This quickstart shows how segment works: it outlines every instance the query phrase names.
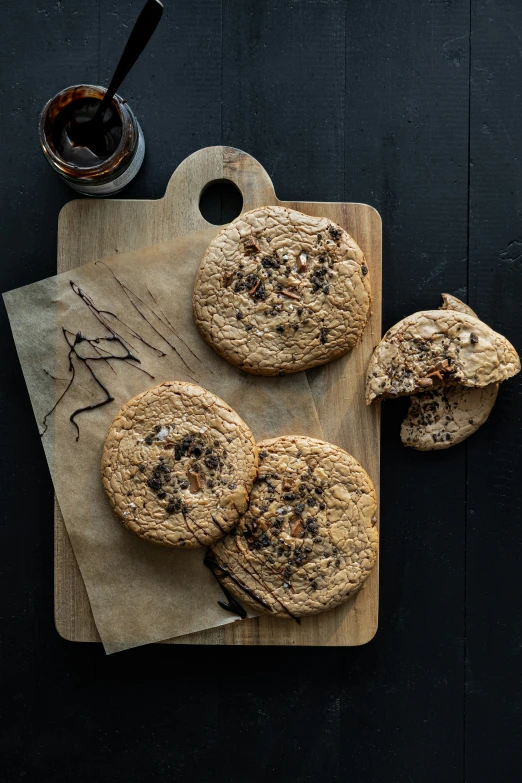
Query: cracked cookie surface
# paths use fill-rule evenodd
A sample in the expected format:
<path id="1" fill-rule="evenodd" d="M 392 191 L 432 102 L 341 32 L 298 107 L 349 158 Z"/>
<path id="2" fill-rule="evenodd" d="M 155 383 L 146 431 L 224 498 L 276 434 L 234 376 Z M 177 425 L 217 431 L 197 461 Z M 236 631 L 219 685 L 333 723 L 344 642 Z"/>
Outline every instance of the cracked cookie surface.
<path id="1" fill-rule="evenodd" d="M 476 317 L 466 312 L 443 309 L 417 312 L 405 318 L 389 330 L 372 354 L 368 370 L 366 389 L 366 403 L 385 398 L 409 395 L 445 385 L 460 385 L 468 387 L 481 387 L 507 379 L 520 371 L 520 360 L 515 350 L 506 338 L 496 332 Z"/>
<path id="2" fill-rule="evenodd" d="M 114 511 L 126 527 L 141 537 L 155 543 L 181 547 L 208 546 L 230 530 L 247 508 L 249 496 L 257 470 L 257 449 L 252 433 L 235 411 L 221 399 L 199 386 L 181 382 L 167 382 L 139 394 L 122 407 L 109 428 L 104 445 L 101 466 L 102 483 Z"/>
<path id="3" fill-rule="evenodd" d="M 361 248 L 344 229 L 325 218 L 314 217 L 281 207 L 261 207 L 243 214 L 222 230 L 210 244 L 198 270 L 193 295 L 194 318 L 202 336 L 218 353 L 230 362 L 253 374 L 274 375 L 305 370 L 329 361 L 351 350 L 359 340 L 368 319 L 371 300 L 368 270 Z"/>
<path id="4" fill-rule="evenodd" d="M 376 562 L 378 550 L 378 534 L 376 524 L 377 499 L 375 490 L 367 473 L 353 457 L 335 445 L 307 437 L 285 436 L 259 442 L 259 474 L 252 491 L 248 510 L 231 533 L 213 546 L 212 551 L 219 567 L 214 570 L 221 582 L 234 597 L 259 611 L 283 618 L 297 618 L 330 609 L 344 602 L 358 590 Z"/>

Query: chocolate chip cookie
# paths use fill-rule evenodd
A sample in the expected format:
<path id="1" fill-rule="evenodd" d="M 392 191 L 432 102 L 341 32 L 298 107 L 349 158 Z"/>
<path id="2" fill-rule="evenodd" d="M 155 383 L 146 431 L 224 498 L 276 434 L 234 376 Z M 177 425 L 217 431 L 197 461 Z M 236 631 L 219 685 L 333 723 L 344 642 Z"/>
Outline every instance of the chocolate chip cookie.
<path id="1" fill-rule="evenodd" d="M 102 483 L 115 513 L 127 528 L 143 538 L 158 544 L 182 547 L 208 546 L 227 533 L 247 509 L 250 491 L 257 472 L 257 449 L 252 433 L 235 411 L 222 400 L 199 386 L 180 382 L 167 382 L 141 393 L 123 406 L 110 426 L 104 445 L 101 466 Z"/>
<path id="2" fill-rule="evenodd" d="M 252 491 L 248 510 L 231 533 L 212 547 L 212 569 L 225 588 L 236 598 L 258 611 L 282 618 L 297 618 L 327 610 L 345 601 L 360 588 L 376 561 L 378 549 L 378 534 L 376 524 L 377 497 L 369 476 L 354 458 L 337 446 L 307 437 L 286 436 L 259 442 L 259 474 Z"/>
<path id="3" fill-rule="evenodd" d="M 346 231 L 326 218 L 319 218 L 281 207 L 269 206 L 244 213 L 221 231 L 208 247 L 197 274 L 193 297 L 194 317 L 203 338 L 225 359 L 251 373 L 265 375 L 285 374 L 311 368 L 341 356 L 355 346 L 364 329 L 369 315 L 371 298 L 368 270 L 362 250 Z"/>

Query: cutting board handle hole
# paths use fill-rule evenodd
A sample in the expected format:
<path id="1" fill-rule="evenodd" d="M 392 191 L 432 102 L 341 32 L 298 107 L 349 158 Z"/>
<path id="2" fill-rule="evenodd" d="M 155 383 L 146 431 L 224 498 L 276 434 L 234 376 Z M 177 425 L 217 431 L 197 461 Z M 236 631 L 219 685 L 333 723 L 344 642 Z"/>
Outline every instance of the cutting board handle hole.
<path id="1" fill-rule="evenodd" d="M 229 223 L 233 220 L 241 213 L 243 205 L 243 197 L 238 187 L 230 180 L 222 179 L 210 182 L 203 189 L 200 196 L 199 205 L 200 212 L 205 220 L 212 225 L 221 225 Z"/>

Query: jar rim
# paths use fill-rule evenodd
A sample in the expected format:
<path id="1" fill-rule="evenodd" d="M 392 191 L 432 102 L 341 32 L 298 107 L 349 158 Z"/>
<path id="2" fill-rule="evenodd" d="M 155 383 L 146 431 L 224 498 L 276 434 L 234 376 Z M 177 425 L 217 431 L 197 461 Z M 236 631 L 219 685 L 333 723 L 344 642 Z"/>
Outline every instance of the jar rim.
<path id="1" fill-rule="evenodd" d="M 110 175 L 119 165 L 125 155 L 125 150 L 128 145 L 133 121 L 133 115 L 125 100 L 116 93 L 110 103 L 120 119 L 122 131 L 121 138 L 117 147 L 112 154 L 100 163 L 90 166 L 80 166 L 66 162 L 57 152 L 50 140 L 50 135 L 46 126 L 50 111 L 68 95 L 83 92 L 82 97 L 90 97 L 102 100 L 106 92 L 106 88 L 99 85 L 79 84 L 66 87 L 48 100 L 42 110 L 39 120 L 39 131 L 40 143 L 44 154 L 61 173 L 75 179 L 97 179 L 101 176 L 105 177 Z M 64 102 L 64 106 L 76 99 L 72 96 L 70 101 Z M 125 108 L 131 122 L 126 121 Z"/>

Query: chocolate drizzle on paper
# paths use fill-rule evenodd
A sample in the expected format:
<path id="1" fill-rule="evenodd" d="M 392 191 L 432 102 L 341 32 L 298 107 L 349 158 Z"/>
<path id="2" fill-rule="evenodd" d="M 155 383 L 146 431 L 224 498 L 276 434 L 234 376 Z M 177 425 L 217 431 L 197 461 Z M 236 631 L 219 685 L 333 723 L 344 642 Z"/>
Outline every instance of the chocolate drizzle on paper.
<path id="1" fill-rule="evenodd" d="M 220 576 L 228 578 L 236 584 L 239 589 L 270 612 L 273 612 L 272 608 L 266 601 L 228 569 L 221 564 L 211 550 L 208 550 L 204 560 L 204 565 L 212 572 L 219 584 L 227 599 L 228 603 L 226 605 L 222 600 L 217 603 L 223 608 L 242 617 L 246 617 L 246 612 L 223 585 Z M 300 619 L 296 616 L 279 600 L 263 581 L 263 585 L 287 614 L 300 625 L 301 623 Z M 257 579 L 255 575 L 249 572 L 255 581 L 262 581 L 261 578 Z M 244 615 L 239 612 L 245 612 Z"/>
<path id="2" fill-rule="evenodd" d="M 185 361 L 174 344 L 163 335 L 146 316 L 134 301 L 134 298 L 149 311 L 155 319 L 170 331 L 187 349 L 196 360 L 201 363 L 201 361 L 182 338 L 178 334 L 148 287 L 147 291 L 161 314 L 160 315 L 146 302 L 127 285 L 121 281 L 104 261 L 99 261 L 95 264 L 103 266 L 120 287 L 131 304 L 139 314 L 149 325 L 153 330 L 176 354 L 190 373 L 195 371 Z M 156 349 L 161 357 L 167 354 Z"/>
<path id="3" fill-rule="evenodd" d="M 220 574 L 229 578 L 241 589 L 254 600 L 270 611 L 272 611 L 270 606 L 253 591 L 227 569 L 218 562 L 213 552 L 209 549 L 206 554 L 203 563 L 209 569 L 216 579 L 228 602 L 218 601 L 218 604 L 224 609 L 234 614 L 236 614 L 243 619 L 247 617 L 247 612 L 242 606 L 231 594 L 222 583 L 219 577 Z"/>
<path id="4" fill-rule="evenodd" d="M 168 354 L 156 345 L 150 342 L 112 311 L 98 308 L 92 298 L 82 288 L 70 279 L 70 285 L 73 291 L 87 307 L 90 312 L 110 334 L 88 339 L 81 331 L 74 332 L 62 327 L 62 332 L 68 347 L 67 355 L 69 379 L 55 379 L 68 381 L 66 387 L 50 410 L 43 416 L 41 438 L 48 430 L 48 419 L 73 386 L 76 376 L 75 359 L 83 363 L 97 386 L 106 396 L 101 401 L 87 405 L 78 407 L 69 417 L 76 430 L 76 441 L 80 440 L 80 431 L 75 418 L 81 414 L 96 409 L 112 402 L 114 398 L 108 388 L 97 375 L 91 363 L 97 361 L 103 361 L 114 371 L 110 361 L 119 361 L 129 364 L 154 380 L 154 376 L 142 367 L 136 366 L 141 364 L 136 347 L 111 324 L 118 324 L 118 329 L 125 330 L 134 339 L 156 353 L 159 358 Z M 202 362 L 177 333 L 148 287 L 147 291 L 159 313 L 129 287 L 119 279 L 105 262 L 99 261 L 95 263 L 104 267 L 123 292 L 126 298 L 141 317 L 167 346 L 173 350 L 185 367 L 191 378 L 194 370 L 183 358 L 173 342 L 165 336 L 145 313 L 147 312 L 177 338 L 197 361 Z M 102 343 L 116 343 L 124 351 L 123 355 L 102 348 Z M 95 355 L 84 355 L 78 348 L 83 342 L 94 350 Z M 44 367 L 44 373 L 53 377 Z M 142 304 L 141 309 L 135 300 Z"/>
<path id="5" fill-rule="evenodd" d="M 40 434 L 41 438 L 48 429 L 47 420 L 72 387 L 76 376 L 76 369 L 73 359 L 75 358 L 84 364 L 97 385 L 105 394 L 105 398 L 99 402 L 77 408 L 69 417 L 76 430 L 76 442 L 80 436 L 79 426 L 75 420 L 79 414 L 101 407 L 111 402 L 114 398 L 105 385 L 96 374 L 89 362 L 104 361 L 110 366 L 110 361 L 141 362 L 126 346 L 121 338 L 114 334 L 97 338 L 87 338 L 81 332 L 73 333 L 62 327 L 62 333 L 69 348 L 68 355 L 68 370 L 71 375 L 66 387 L 53 406 L 43 419 L 43 429 Z M 114 342 L 120 345 L 126 353 L 122 355 L 114 354 L 104 349 L 99 343 L 103 342 Z M 93 356 L 83 356 L 78 350 L 78 345 L 85 343 L 92 347 L 97 355 Z M 154 378 L 144 368 L 135 368 Z"/>

